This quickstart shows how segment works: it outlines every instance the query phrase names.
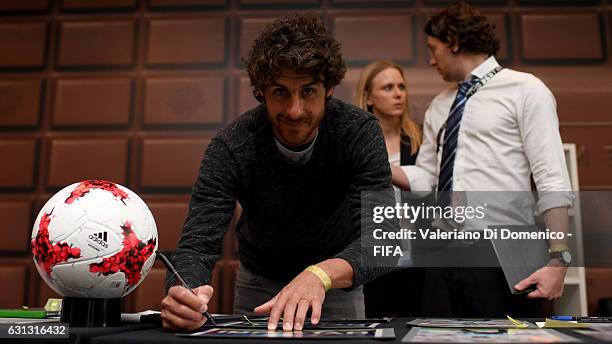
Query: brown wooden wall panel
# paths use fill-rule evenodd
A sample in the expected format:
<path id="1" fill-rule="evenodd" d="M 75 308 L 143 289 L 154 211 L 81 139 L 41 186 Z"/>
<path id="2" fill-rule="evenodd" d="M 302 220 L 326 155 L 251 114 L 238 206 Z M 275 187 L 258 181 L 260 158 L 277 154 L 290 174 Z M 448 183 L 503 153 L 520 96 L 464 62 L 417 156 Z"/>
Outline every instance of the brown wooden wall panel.
<path id="1" fill-rule="evenodd" d="M 0 68 L 33 67 L 43 67 L 45 64 L 46 52 L 47 22 L 5 22 L 0 24 L 0 47 L 2 47 L 2 52 L 0 55 Z"/>
<path id="2" fill-rule="evenodd" d="M 19 308 L 26 304 L 26 293 L 27 269 L 27 265 L 20 262 L 8 262 L 0 264 L 0 308 Z"/>
<path id="3" fill-rule="evenodd" d="M 555 6 L 570 6 L 582 5 L 587 6 L 595 4 L 601 3 L 602 0 L 517 0 L 517 3 L 523 5 L 532 5 L 536 6 L 540 5 Z"/>
<path id="4" fill-rule="evenodd" d="M 356 91 L 356 87 L 358 83 L 361 72 L 363 68 L 359 67 L 349 67 L 342 82 L 334 88 L 334 97 L 338 98 L 344 101 L 352 104 L 354 102 Z"/>
<path id="5" fill-rule="evenodd" d="M 319 4 L 321 0 L 239 0 L 239 5 L 252 6 L 257 5 L 266 6 L 270 6 L 274 5 L 279 6 L 303 6 L 308 5 L 313 6 Z"/>
<path id="6" fill-rule="evenodd" d="M 334 4 L 346 6 L 351 5 L 368 4 L 372 4 L 372 0 L 331 0 L 332 4 Z M 376 4 L 393 5 L 397 6 L 400 5 L 410 5 L 414 3 L 414 0 L 378 0 Z"/>
<path id="7" fill-rule="evenodd" d="M 165 296 L 165 281 L 166 269 L 161 266 L 153 268 L 142 283 L 134 290 L 130 296 L 133 300 L 133 311 L 156 310 L 160 310 L 162 300 Z M 213 271 L 213 274 L 211 284 L 214 290 L 213 296 L 208 306 L 209 307 L 208 311 L 211 313 L 219 313 L 219 307 L 220 293 L 221 289 L 220 268 L 218 264 Z"/>
<path id="8" fill-rule="evenodd" d="M 148 196 L 143 197 L 146 203 L 153 214 L 156 222 L 159 240 L 159 249 L 163 251 L 174 251 L 178 243 L 188 211 L 190 197 L 186 195 L 182 196 Z M 223 242 L 222 259 L 227 259 L 232 260 L 237 259 L 237 245 L 235 233 L 235 229 L 241 213 L 241 209 L 238 204 Z"/>
<path id="9" fill-rule="evenodd" d="M 48 10 L 49 6 L 49 0 L 30 0 L 26 1 L 22 0 L 4 0 L 0 2 L 0 12 L 30 11 L 43 11 Z"/>
<path id="10" fill-rule="evenodd" d="M 214 7 L 226 5 L 229 0 L 149 0 L 148 2 L 151 7 L 156 8 L 169 8 L 192 7 Z"/>
<path id="11" fill-rule="evenodd" d="M 609 7 L 608 10 L 607 15 L 608 29 L 607 33 L 608 39 L 608 46 L 607 44 L 608 56 L 612 58 L 612 7 Z M 609 58 L 607 59 L 610 60 Z"/>
<path id="12" fill-rule="evenodd" d="M 439 92 L 439 88 L 435 86 L 428 86 L 422 87 L 413 88 L 410 97 L 411 107 L 412 113 L 412 117 L 417 123 L 421 124 L 424 122 L 425 114 L 429 105 L 433 99 Z"/>
<path id="13" fill-rule="evenodd" d="M 218 125 L 222 123 L 224 118 L 225 80 L 223 76 L 217 74 L 216 76 L 196 77 L 149 78 L 145 81 L 146 97 L 145 95 L 144 123 L 148 125 Z"/>
<path id="14" fill-rule="evenodd" d="M 506 14 L 486 14 L 491 24 L 495 25 L 495 33 L 496 37 L 500 40 L 500 50 L 496 53 L 496 58 L 501 61 L 507 61 L 511 59 L 510 47 L 510 43 L 508 39 L 510 37 L 508 32 L 509 28 Z"/>
<path id="15" fill-rule="evenodd" d="M 418 123 L 423 123 L 425 113 L 430 103 L 434 97 L 449 86 L 446 82 L 444 82 L 434 68 L 409 68 L 405 69 L 405 73 L 407 88 L 410 100 L 412 115 L 413 119 Z"/>
<path id="16" fill-rule="evenodd" d="M 57 293 L 50 288 L 46 284 L 38 274 L 35 270 L 36 276 L 35 278 L 39 280 L 38 290 L 36 294 L 36 300 L 32 304 L 38 307 L 43 307 L 49 298 L 62 298 L 62 296 Z"/>
<path id="17" fill-rule="evenodd" d="M 200 163 L 210 138 L 188 138 L 148 138 L 143 140 L 142 145 L 142 160 L 140 174 L 141 186 L 148 188 L 155 187 L 170 188 L 174 187 L 191 188 L 198 173 Z"/>
<path id="18" fill-rule="evenodd" d="M 598 302 L 600 298 L 612 298 L 612 290 L 610 283 L 612 280 L 612 268 L 586 268 L 586 282 L 588 286 L 588 291 L 587 295 L 589 314 L 594 315 L 598 314 Z"/>
<path id="19" fill-rule="evenodd" d="M 109 67 L 128 66 L 134 62 L 135 53 L 134 48 L 135 36 L 134 32 L 135 26 L 134 22 L 130 20 L 117 20 L 113 21 L 105 20 L 81 21 L 63 22 L 60 26 L 60 35 L 57 59 L 57 65 L 63 67 L 94 66 L 105 66 Z"/>
<path id="20" fill-rule="evenodd" d="M 164 290 L 166 270 L 162 267 L 154 266 L 149 273 L 141 283 L 126 299 L 133 299 L 133 307 L 135 311 L 154 310 L 161 310 L 161 301 L 165 295 L 165 290 Z"/>
<path id="21" fill-rule="evenodd" d="M 161 310 L 161 301 L 165 295 L 165 280 L 166 270 L 163 267 L 153 268 L 151 270 L 142 283 L 131 293 L 134 300 L 134 311 L 155 310 Z"/>
<path id="22" fill-rule="evenodd" d="M 357 63 L 365 63 L 377 59 L 390 59 L 399 62 L 411 62 L 415 59 L 414 40 L 415 31 L 413 15 L 408 14 L 403 15 L 357 16 L 338 16 L 333 19 L 334 36 L 342 43 L 343 56 L 348 62 Z M 372 30 L 371 27 L 377 27 L 377 30 Z"/>
<path id="23" fill-rule="evenodd" d="M 510 0 L 470 0 L 469 3 L 475 6 L 486 5 L 490 6 L 497 5 L 503 5 Z M 453 0 L 423 0 L 424 4 L 428 6 L 444 7 L 457 1 Z M 545 1 L 550 1 L 548 0 L 542 0 Z"/>
<path id="24" fill-rule="evenodd" d="M 571 89 L 562 89 L 553 91 L 557 101 L 558 116 L 561 123 L 566 122 L 606 122 L 612 125 L 612 82 L 610 85 L 596 88 L 592 88 L 588 86 Z"/>
<path id="25" fill-rule="evenodd" d="M 157 227 L 159 240 L 159 249 L 165 251 L 173 251 L 175 250 L 182 231 L 184 222 L 188 211 L 188 197 L 186 197 L 182 200 L 172 200 L 164 201 L 160 200 L 154 201 L 147 201 L 147 204 L 154 216 Z"/>
<path id="26" fill-rule="evenodd" d="M 8 140 L 0 139 L 0 166 L 2 166 L 2 173 L 0 173 L 0 188 L 31 188 L 34 184 L 34 180 L 37 163 L 37 143 L 35 139 L 18 139 Z"/>
<path id="27" fill-rule="evenodd" d="M 0 127 L 35 126 L 39 123 L 42 102 L 41 99 L 42 82 L 40 79 L 8 80 L 0 80 Z"/>
<path id="28" fill-rule="evenodd" d="M 590 65 L 588 66 L 548 67 L 539 66 L 537 67 L 521 68 L 521 70 L 531 73 L 542 80 L 553 93 L 556 99 L 559 118 L 562 125 L 576 125 L 593 123 L 599 125 L 612 125 L 612 116 L 609 110 L 612 104 L 612 69 L 606 66 Z"/>
<path id="29" fill-rule="evenodd" d="M 583 236 L 582 237 L 584 252 L 585 265 L 587 268 L 587 278 L 589 305 L 589 312 L 595 312 L 597 304 L 597 300 L 601 297 L 612 297 L 612 288 L 610 288 L 610 283 L 612 279 L 607 278 L 605 293 L 601 281 L 589 284 L 589 270 L 598 271 L 602 272 L 606 270 L 609 275 L 612 270 L 612 257 L 610 249 L 610 243 L 612 243 L 612 213 L 609 208 L 612 203 L 612 193 L 610 190 L 604 191 L 599 190 L 595 191 L 580 191 L 580 201 Z M 602 279 L 605 274 L 595 274 L 594 279 L 597 280 Z"/>
<path id="30" fill-rule="evenodd" d="M 52 124 L 59 126 L 102 125 L 128 125 L 130 121 L 132 99 L 133 81 L 129 78 L 114 78 L 110 79 L 61 79 L 55 81 L 55 97 Z"/>
<path id="31" fill-rule="evenodd" d="M 222 286 L 221 273 L 223 268 L 222 262 L 218 262 L 215 266 L 213 270 L 212 278 L 211 279 L 210 284 L 213 288 L 214 293 L 212 298 L 208 304 L 209 312 L 214 313 L 220 313 L 221 309 L 220 308 L 220 301 L 223 295 L 224 290 Z"/>
<path id="32" fill-rule="evenodd" d="M 240 204 L 236 201 L 236 207 L 228 229 L 225 235 L 223 243 L 222 254 L 222 259 L 227 260 L 238 260 L 238 244 L 236 234 L 238 224 L 242 214 L 242 209 Z"/>
<path id="33" fill-rule="evenodd" d="M 239 260 L 238 247 L 238 243 L 236 235 L 236 226 L 238 223 L 239 218 L 234 217 L 227 232 L 226 232 L 223 243 L 222 254 L 222 259 L 227 260 Z"/>
<path id="34" fill-rule="evenodd" d="M 236 275 L 239 267 L 239 263 L 237 260 L 226 261 L 224 270 L 223 268 L 222 282 L 224 287 L 223 292 L 221 303 L 221 310 L 225 313 L 232 314 L 233 312 L 234 296 Z"/>
<path id="35" fill-rule="evenodd" d="M 74 10 L 97 9 L 102 9 L 106 10 L 111 9 L 125 9 L 136 8 L 138 1 L 136 0 L 62 0 L 62 9 Z"/>
<path id="36" fill-rule="evenodd" d="M 236 115 L 244 113 L 244 112 L 257 106 L 260 104 L 253 96 L 252 88 L 250 85 L 250 78 L 246 75 L 237 78 L 239 79 L 237 83 L 238 85 L 238 107 L 239 111 Z"/>
<path id="37" fill-rule="evenodd" d="M 29 252 L 30 245 L 29 241 L 32 230 L 32 202 L 28 200 L 0 200 L 0 219 L 2 219 L 0 223 L 0 251 L 14 251 Z"/>
<path id="38" fill-rule="evenodd" d="M 152 65 L 208 64 L 224 64 L 226 54 L 226 19 L 222 17 L 210 17 L 194 19 L 152 19 L 149 23 L 149 29 L 147 59 L 147 64 Z"/>
<path id="39" fill-rule="evenodd" d="M 524 14 L 519 17 L 522 34 L 521 39 L 522 58 L 526 61 L 559 60 L 596 60 L 603 59 L 602 32 L 600 28 L 601 24 L 601 16 L 596 13 L 586 13 L 584 14 Z"/>
<path id="40" fill-rule="evenodd" d="M 239 63 L 241 58 L 246 58 L 253 44 L 254 39 L 257 37 L 258 33 L 262 31 L 265 27 L 267 25 L 273 22 L 277 18 L 273 17 L 248 17 L 244 18 L 241 18 L 239 24 L 239 46 L 238 55 Z"/>
<path id="41" fill-rule="evenodd" d="M 579 180 L 581 189 L 595 189 L 612 186 L 612 126 L 561 126 L 560 130 L 563 142 L 576 144 L 578 156 L 578 168 Z"/>
<path id="42" fill-rule="evenodd" d="M 128 185 L 127 180 L 129 140 L 125 138 L 82 138 L 76 139 L 64 138 L 51 139 L 47 181 L 47 186 L 52 188 L 64 186 L 87 179 L 99 179 L 111 181 L 124 185 Z"/>

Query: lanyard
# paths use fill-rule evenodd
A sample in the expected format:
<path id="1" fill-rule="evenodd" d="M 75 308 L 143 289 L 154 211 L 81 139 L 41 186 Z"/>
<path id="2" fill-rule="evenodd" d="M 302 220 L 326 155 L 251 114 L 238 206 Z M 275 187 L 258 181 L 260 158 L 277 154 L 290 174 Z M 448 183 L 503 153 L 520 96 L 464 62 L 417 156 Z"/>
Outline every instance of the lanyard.
<path id="1" fill-rule="evenodd" d="M 499 72 L 504 68 L 500 66 L 497 66 L 492 70 L 487 73 L 483 78 L 481 78 L 473 85 L 470 88 L 466 93 L 466 101 L 483 86 Z M 436 155 L 438 154 L 441 146 L 441 142 L 442 135 L 447 126 L 448 120 L 448 116 L 447 118 L 439 130 L 436 136 Z"/>

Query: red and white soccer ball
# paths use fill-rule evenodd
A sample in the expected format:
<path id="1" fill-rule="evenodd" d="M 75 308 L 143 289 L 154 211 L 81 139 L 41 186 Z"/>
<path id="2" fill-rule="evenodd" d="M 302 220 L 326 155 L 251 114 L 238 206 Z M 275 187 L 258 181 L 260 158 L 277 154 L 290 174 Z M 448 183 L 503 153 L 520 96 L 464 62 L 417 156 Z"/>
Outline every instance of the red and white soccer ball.
<path id="1" fill-rule="evenodd" d="M 142 199 L 129 189 L 115 183 L 98 180 L 87 180 L 66 187 L 54 195 L 42 208 L 35 222 L 31 238 L 32 250 L 36 267 L 41 276 L 50 287 L 63 296 L 87 298 L 120 298 L 133 291 L 148 273 L 153 265 L 158 244 L 157 228 L 152 214 Z"/>

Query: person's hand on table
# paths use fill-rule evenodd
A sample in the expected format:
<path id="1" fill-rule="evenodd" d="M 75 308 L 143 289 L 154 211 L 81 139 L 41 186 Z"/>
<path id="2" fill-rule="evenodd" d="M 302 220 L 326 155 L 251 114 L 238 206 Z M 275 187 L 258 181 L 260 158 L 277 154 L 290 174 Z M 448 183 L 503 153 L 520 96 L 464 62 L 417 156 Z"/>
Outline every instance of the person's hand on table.
<path id="1" fill-rule="evenodd" d="M 269 314 L 268 330 L 276 330 L 279 319 L 282 315 L 283 321 L 282 327 L 284 331 L 302 330 L 308 309 L 312 307 L 311 320 L 311 324 L 317 324 L 321 317 L 322 306 L 325 298 L 325 289 L 322 282 L 314 273 L 304 270 L 287 285 L 273 298 L 267 302 L 253 309 L 257 315 L 265 315 Z"/>
<path id="2" fill-rule="evenodd" d="M 527 293 L 527 298 L 541 298 L 549 300 L 559 299 L 562 296 L 564 287 L 564 279 L 566 274 L 567 268 L 556 259 L 551 259 L 547 265 L 537 270 L 525 279 L 521 281 L 513 287 L 517 290 L 521 291 L 532 285 L 536 284 L 536 289 L 528 294 Z"/>
<path id="3" fill-rule="evenodd" d="M 207 306 L 214 292 L 210 285 L 204 285 L 194 289 L 195 295 L 189 290 L 181 286 L 174 286 L 169 289 L 168 293 L 161 303 L 161 316 L 163 329 L 168 331 L 179 332 L 186 332 L 195 330 L 199 328 L 205 323 L 206 319 L 203 314 L 208 308 Z"/>

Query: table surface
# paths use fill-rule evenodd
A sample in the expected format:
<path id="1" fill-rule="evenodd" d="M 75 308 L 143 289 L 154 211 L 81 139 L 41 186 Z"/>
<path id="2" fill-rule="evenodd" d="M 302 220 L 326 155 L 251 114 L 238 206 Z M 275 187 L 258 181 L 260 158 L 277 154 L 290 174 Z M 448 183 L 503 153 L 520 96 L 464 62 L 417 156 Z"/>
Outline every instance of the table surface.
<path id="1" fill-rule="evenodd" d="M 134 327 L 119 333 L 107 334 L 99 333 L 88 339 L 84 338 L 80 343 L 105 344 L 140 343 L 191 343 L 198 342 L 203 340 L 207 343 L 221 343 L 225 344 L 237 342 L 250 343 L 294 343 L 296 340 L 270 339 L 261 339 L 251 338 L 247 339 L 225 338 L 195 338 L 179 337 L 172 333 L 164 332 L 160 327 L 151 328 L 151 325 L 132 326 Z M 395 329 L 396 340 L 386 340 L 360 339 L 340 340 L 324 339 L 315 341 L 315 343 L 343 342 L 352 344 L 363 343 L 401 343 L 401 340 L 410 329 L 405 323 L 413 318 L 396 318 L 390 322 L 380 326 L 380 328 L 391 327 Z M 593 343 L 598 342 L 589 337 L 576 334 L 568 330 L 561 330 L 560 332 L 582 339 L 584 343 Z M 530 321 L 543 320 L 541 319 L 524 319 Z M 313 342 L 310 340 L 305 340 L 305 342 Z"/>

